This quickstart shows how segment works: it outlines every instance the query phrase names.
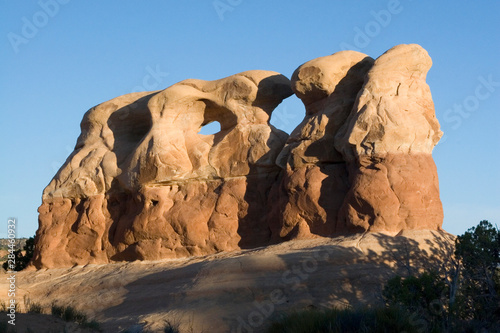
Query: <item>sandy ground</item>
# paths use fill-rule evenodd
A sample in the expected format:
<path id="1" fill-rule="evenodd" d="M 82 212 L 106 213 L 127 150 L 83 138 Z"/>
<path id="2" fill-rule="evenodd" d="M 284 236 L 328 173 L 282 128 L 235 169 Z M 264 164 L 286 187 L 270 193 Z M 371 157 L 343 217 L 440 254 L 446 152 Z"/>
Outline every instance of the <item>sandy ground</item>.
<path id="1" fill-rule="evenodd" d="M 382 303 L 381 292 L 385 281 L 397 273 L 402 275 L 445 264 L 453 247 L 453 236 L 444 232 L 425 231 L 406 231 L 396 236 L 373 233 L 344 237 L 293 241 L 258 249 L 246 250 L 201 257 L 169 260 L 133 262 L 20 272 L 16 274 L 17 298 L 21 304 L 25 298 L 41 304 L 49 309 L 52 302 L 67 306 L 72 306 L 100 322 L 104 332 L 140 331 L 141 326 L 145 331 L 162 332 L 167 322 L 178 325 L 181 332 L 263 332 L 272 320 L 289 311 L 311 308 Z M 0 300 L 7 303 L 8 284 L 6 277 L 0 277 Z M 18 317 L 18 321 L 38 326 L 47 316 Z M 46 328 L 48 333 L 52 326 L 45 323 Z"/>

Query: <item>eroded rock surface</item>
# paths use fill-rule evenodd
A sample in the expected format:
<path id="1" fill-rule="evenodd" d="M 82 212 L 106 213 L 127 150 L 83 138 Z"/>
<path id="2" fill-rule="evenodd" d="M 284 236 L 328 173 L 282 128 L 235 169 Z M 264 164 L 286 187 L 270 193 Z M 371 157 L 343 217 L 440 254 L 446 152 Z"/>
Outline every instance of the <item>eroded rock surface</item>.
<path id="1" fill-rule="evenodd" d="M 81 133 L 74 151 L 43 193 L 33 264 L 36 268 L 117 261 L 184 257 L 261 246 L 292 239 L 372 231 L 394 233 L 410 229 L 441 230 L 443 215 L 436 168 L 431 154 L 441 135 L 426 77 L 432 63 L 426 51 L 420 45 L 397 45 L 375 60 L 359 52 L 344 51 L 306 62 L 293 73 L 291 82 L 279 73 L 264 71 L 248 71 L 215 81 L 185 80 L 161 91 L 128 94 L 98 105 L 86 113 L 81 124 Z M 275 106 L 294 92 L 303 101 L 306 112 L 305 118 L 289 136 L 268 123 Z M 199 134 L 201 127 L 213 121 L 220 122 L 221 130 L 212 136 Z"/>
<path id="2" fill-rule="evenodd" d="M 302 238 L 368 231 L 398 232 L 405 229 L 440 229 L 443 218 L 436 168 L 431 153 L 441 136 L 429 88 L 425 81 L 426 75 L 432 63 L 426 51 L 420 45 L 398 45 L 385 53 L 375 61 L 366 55 L 351 51 L 342 51 L 330 56 L 314 59 L 300 66 L 292 76 L 292 88 L 305 105 L 306 117 L 290 136 L 284 149 L 278 157 L 278 164 L 285 170 L 280 184 L 273 189 L 273 201 L 279 202 L 279 207 L 274 210 L 272 220 L 280 219 L 279 224 L 272 224 L 275 238 L 279 239 Z"/>
<path id="3" fill-rule="evenodd" d="M 93 263 L 104 263 L 114 260 L 154 259 L 204 254 L 268 244 L 271 234 L 264 213 L 267 203 L 266 194 L 274 183 L 280 171 L 275 161 L 287 138 L 287 134 L 269 125 L 271 111 L 285 98 L 292 94 L 288 79 L 278 73 L 265 71 L 247 71 L 218 81 L 185 80 L 162 91 L 128 94 L 103 103 L 88 111 L 81 124 L 82 132 L 77 142 L 75 150 L 43 193 L 43 202 L 39 210 L 39 229 L 37 233 L 34 263 L 35 267 L 51 267 Z M 221 131 L 213 135 L 199 135 L 200 127 L 217 120 L 221 126 Z"/>
<path id="4" fill-rule="evenodd" d="M 336 232 L 337 216 L 349 187 L 346 163 L 341 153 L 334 148 L 335 137 L 351 113 L 358 92 L 361 88 L 366 74 L 373 64 L 373 59 L 361 53 L 352 51 L 342 51 L 329 56 L 314 59 L 300 66 L 292 75 L 292 88 L 297 96 L 303 101 L 306 109 L 306 117 L 291 134 L 277 161 L 284 171 L 279 190 L 275 190 L 273 194 L 280 199 L 273 200 L 279 202 L 278 209 L 271 216 L 271 223 L 279 221 L 277 228 L 273 228 L 276 238 L 301 238 L 313 235 L 332 235 Z"/>
<path id="5" fill-rule="evenodd" d="M 416 44 L 399 45 L 389 50 L 377 59 L 365 78 L 365 82 L 350 115 L 345 124 L 336 137 L 335 148 L 342 153 L 348 165 L 350 188 L 345 199 L 338 220 L 338 231 L 385 231 L 398 232 L 405 229 L 428 229 L 435 230 L 441 227 L 443 219 L 442 205 L 439 196 L 439 187 L 436 167 L 431 154 L 434 147 L 442 136 L 435 112 L 429 87 L 426 83 L 426 75 L 432 64 L 431 59 L 425 50 Z"/>

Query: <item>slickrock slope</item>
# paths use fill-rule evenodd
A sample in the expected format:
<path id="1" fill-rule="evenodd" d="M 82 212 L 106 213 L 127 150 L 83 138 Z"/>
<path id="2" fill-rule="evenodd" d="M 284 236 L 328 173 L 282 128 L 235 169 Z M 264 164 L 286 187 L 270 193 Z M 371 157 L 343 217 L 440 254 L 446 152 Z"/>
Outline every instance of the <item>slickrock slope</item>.
<path id="1" fill-rule="evenodd" d="M 280 170 L 275 161 L 288 135 L 269 124 L 270 113 L 282 100 L 292 94 L 288 79 L 278 73 L 266 71 L 247 71 L 218 81 L 185 80 L 162 91 L 128 94 L 98 105 L 86 113 L 81 124 L 82 131 L 74 151 L 43 193 L 43 202 L 39 210 L 39 227 L 36 238 L 35 267 L 55 267 L 122 260 L 153 259 L 206 254 L 268 244 L 271 235 L 264 213 L 267 203 L 266 193 L 274 183 Z M 213 135 L 198 135 L 200 128 L 213 120 L 221 123 L 221 131 Z"/>
<path id="2" fill-rule="evenodd" d="M 292 77 L 292 87 L 306 107 L 306 117 L 290 136 L 284 149 L 278 157 L 278 163 L 285 171 L 280 184 L 273 189 L 273 201 L 279 202 L 279 212 L 273 211 L 272 220 L 280 219 L 280 223 L 273 228 L 275 238 L 292 239 L 370 231 L 384 231 L 396 233 L 408 229 L 422 229 L 439 230 L 442 224 L 443 216 L 436 169 L 431 153 L 442 135 L 435 114 L 431 94 L 425 79 L 432 62 L 426 51 L 419 45 L 397 45 L 385 53 L 375 61 L 363 54 L 351 51 L 339 52 L 333 55 L 312 60 L 299 67 Z"/>
<path id="3" fill-rule="evenodd" d="M 383 304 L 381 293 L 386 280 L 397 274 L 405 276 L 433 268 L 438 269 L 447 263 L 454 249 L 454 237 L 444 232 L 424 230 L 406 230 L 397 236 L 369 233 L 346 236 L 292 241 L 256 249 L 228 252 L 199 257 L 93 265 L 18 272 L 16 278 L 17 288 L 16 295 L 21 304 L 24 296 L 50 310 L 51 303 L 73 307 L 100 322 L 104 332 L 139 332 L 138 326 L 149 332 L 164 332 L 166 321 L 180 325 L 180 332 L 265 332 L 270 323 L 284 313 L 310 308 L 319 308 Z M 29 326 L 33 332 L 64 331 L 47 326 L 45 318 L 32 318 L 27 322 L 20 316 L 15 327 Z M 0 272 L 0 293 L 7 295 L 10 283 Z"/>

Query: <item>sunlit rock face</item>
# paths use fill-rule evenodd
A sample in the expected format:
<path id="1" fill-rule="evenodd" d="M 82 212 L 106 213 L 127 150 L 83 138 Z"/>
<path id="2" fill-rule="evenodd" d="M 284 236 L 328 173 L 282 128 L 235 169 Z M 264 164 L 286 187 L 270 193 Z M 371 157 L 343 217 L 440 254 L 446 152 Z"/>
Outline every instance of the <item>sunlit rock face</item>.
<path id="1" fill-rule="evenodd" d="M 285 171 L 278 189 L 273 191 L 280 207 L 273 217 L 281 220 L 273 229 L 276 238 L 307 238 L 315 235 L 326 236 L 342 233 L 373 231 L 397 232 L 407 229 L 441 229 L 443 217 L 436 169 L 431 153 L 442 135 L 436 118 L 430 90 L 424 79 L 432 63 L 426 51 L 419 45 L 397 45 L 374 61 L 368 56 L 352 51 L 343 51 L 330 56 L 315 59 L 304 64 L 297 69 L 292 77 L 292 86 L 296 95 L 303 100 L 306 110 L 306 117 L 290 136 L 277 162 Z"/>
<path id="2" fill-rule="evenodd" d="M 335 148 L 341 152 L 347 162 L 350 182 L 350 187 L 338 218 L 338 230 L 343 231 L 363 230 L 398 232 L 405 229 L 440 229 L 443 219 L 442 206 L 439 195 L 439 187 L 436 167 L 432 157 L 432 150 L 442 136 L 435 112 L 430 90 L 426 82 L 426 75 L 432 64 L 430 57 L 422 47 L 414 45 L 398 45 L 389 50 L 377 59 L 367 75 L 365 81 L 350 115 L 337 137 Z"/>
<path id="3" fill-rule="evenodd" d="M 308 237 L 312 235 L 333 235 L 337 228 L 337 217 L 349 187 L 348 175 L 346 161 L 340 152 L 335 149 L 335 137 L 346 121 L 356 100 L 357 93 L 362 87 L 365 75 L 373 64 L 373 59 L 361 53 L 352 51 L 342 51 L 329 56 L 314 59 L 300 66 L 292 75 L 292 89 L 305 105 L 306 113 L 305 118 L 291 134 L 276 161 L 284 169 L 279 190 L 273 191 L 278 204 L 270 222 L 273 227 L 273 232 L 276 239 L 285 238 Z"/>
<path id="4" fill-rule="evenodd" d="M 248 71 L 215 81 L 185 80 L 160 91 L 128 94 L 98 105 L 86 113 L 81 124 L 81 133 L 73 152 L 43 192 L 33 265 L 37 268 L 66 266 L 129 260 L 145 260 L 183 257 L 257 247 L 287 240 L 372 231 L 394 233 L 410 229 L 440 230 L 443 218 L 436 168 L 431 154 L 441 135 L 426 77 L 432 63 L 426 51 L 420 45 L 397 45 L 375 60 L 360 52 L 344 51 L 309 61 L 297 68 L 289 80 L 279 73 L 267 71 Z M 289 136 L 269 124 L 272 111 L 293 92 L 305 105 L 305 118 Z M 199 130 L 210 122 L 220 122 L 221 130 L 213 135 L 201 135 Z"/>
<path id="5" fill-rule="evenodd" d="M 282 100 L 292 94 L 289 79 L 277 73 L 266 71 L 247 71 L 218 81 L 185 80 L 162 91 L 124 95 L 94 107 L 86 113 L 81 124 L 81 133 L 74 151 L 43 193 L 43 202 L 39 209 L 39 228 L 36 239 L 36 251 L 33 263 L 37 267 L 51 267 L 93 263 L 105 263 L 116 260 L 157 259 L 206 254 L 268 244 L 272 234 L 266 220 L 267 194 L 279 175 L 280 170 L 275 161 L 288 135 L 270 125 L 269 120 L 272 111 Z M 200 127 L 217 120 L 221 126 L 221 131 L 213 135 L 199 135 Z"/>

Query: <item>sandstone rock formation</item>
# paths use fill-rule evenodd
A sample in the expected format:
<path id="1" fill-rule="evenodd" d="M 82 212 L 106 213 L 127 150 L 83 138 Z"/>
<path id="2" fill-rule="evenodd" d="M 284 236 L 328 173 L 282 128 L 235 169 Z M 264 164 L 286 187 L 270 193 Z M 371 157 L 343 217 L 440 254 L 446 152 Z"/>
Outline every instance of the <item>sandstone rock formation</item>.
<path id="1" fill-rule="evenodd" d="M 292 88 L 297 96 L 303 101 L 307 113 L 301 124 L 291 133 L 286 145 L 278 157 L 277 163 L 284 169 L 280 193 L 274 195 L 281 196 L 281 200 L 272 198 L 279 203 L 276 207 L 280 210 L 272 213 L 270 222 L 278 238 L 303 238 L 312 235 L 331 235 L 335 233 L 338 213 L 349 188 L 348 175 L 344 157 L 334 147 L 336 135 L 349 116 L 357 95 L 363 84 L 365 75 L 373 63 L 373 59 L 361 53 L 352 51 L 342 51 L 329 56 L 314 59 L 300 66 L 292 75 Z M 281 221 L 277 226 L 275 221 Z"/>
<path id="2" fill-rule="evenodd" d="M 278 164 L 285 170 L 279 189 L 275 189 L 273 200 L 279 202 L 279 212 L 274 211 L 273 218 L 282 219 L 273 227 L 275 238 L 307 238 L 315 235 L 328 236 L 341 233 L 375 231 L 398 232 L 405 229 L 440 229 L 443 217 L 439 194 L 437 172 L 431 153 L 441 136 L 429 88 L 424 80 L 432 62 L 426 51 L 417 45 L 399 45 L 386 52 L 375 61 L 365 55 L 350 51 L 345 51 L 310 61 L 299 67 L 292 77 L 292 87 L 306 107 L 306 118 L 292 133 L 278 159 Z"/>
<path id="3" fill-rule="evenodd" d="M 69 266 L 74 264 L 103 263 L 115 260 L 153 259 L 205 254 L 267 244 L 271 233 L 264 214 L 267 202 L 266 194 L 275 181 L 280 170 L 274 163 L 288 136 L 269 124 L 270 113 L 282 100 L 292 94 L 288 79 L 278 73 L 266 71 L 247 71 L 218 81 L 185 80 L 162 91 L 128 94 L 98 105 L 87 112 L 81 124 L 81 133 L 74 151 L 43 193 L 43 202 L 39 209 L 39 229 L 36 236 L 35 267 Z M 213 135 L 198 134 L 201 127 L 213 121 L 221 123 L 221 131 Z"/>
<path id="4" fill-rule="evenodd" d="M 125 260 L 173 258 L 255 247 L 290 239 L 373 231 L 396 233 L 409 229 L 440 230 L 443 216 L 439 193 L 437 173 L 431 154 L 441 135 L 429 88 L 425 81 L 432 60 L 419 45 L 398 45 L 375 60 L 359 52 L 345 51 L 306 62 L 293 73 L 291 82 L 279 73 L 264 71 L 248 71 L 215 81 L 185 80 L 162 91 L 128 94 L 98 105 L 85 114 L 75 149 L 43 193 L 33 265 L 38 268 Z M 292 90 L 305 104 L 306 114 L 304 120 L 289 136 L 269 124 L 270 114 L 279 103 L 292 94 Z M 199 134 L 201 127 L 213 121 L 220 122 L 221 131 L 213 135 Z"/>
<path id="5" fill-rule="evenodd" d="M 350 180 L 350 189 L 344 201 L 338 222 L 338 228 L 342 231 L 368 230 L 373 231 L 391 231 L 398 232 L 404 229 L 438 229 L 442 226 L 443 216 L 442 206 L 439 196 L 439 187 L 436 167 L 431 154 L 433 148 L 442 136 L 436 116 L 430 90 L 425 81 L 426 75 L 432 64 L 430 57 L 424 49 L 417 45 L 399 45 L 389 50 L 377 59 L 368 74 L 350 115 L 337 137 L 335 148 L 340 151 L 347 161 Z"/>

